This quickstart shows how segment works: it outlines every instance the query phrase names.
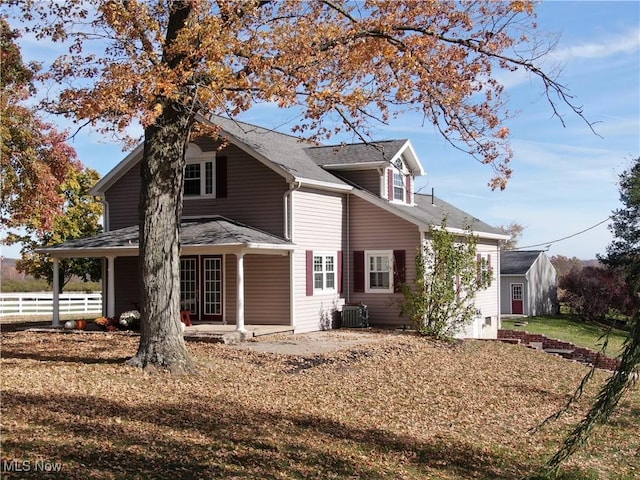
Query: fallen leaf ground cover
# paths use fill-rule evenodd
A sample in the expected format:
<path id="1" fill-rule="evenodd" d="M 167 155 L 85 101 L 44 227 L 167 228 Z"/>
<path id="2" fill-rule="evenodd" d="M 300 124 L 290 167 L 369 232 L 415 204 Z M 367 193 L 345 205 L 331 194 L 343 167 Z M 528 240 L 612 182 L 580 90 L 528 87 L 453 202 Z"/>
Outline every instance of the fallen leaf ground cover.
<path id="1" fill-rule="evenodd" d="M 468 341 L 451 347 L 409 334 L 381 333 L 381 340 L 325 354 L 306 357 L 251 351 L 220 344 L 190 343 L 189 348 L 200 365 L 200 375 L 179 377 L 141 371 L 123 365 L 123 361 L 135 353 L 138 338 L 111 334 L 75 335 L 18 332 L 2 334 L 2 478 L 54 478 L 77 479 L 219 478 L 426 479 L 513 479 L 536 475 L 571 426 L 580 419 L 607 373 L 599 372 L 582 400 L 561 419 L 534 434 L 528 431 L 564 405 L 586 371 L 585 366 L 546 354 L 496 342 Z M 565 467 L 565 478 L 633 479 L 640 473 L 640 397 L 636 389 L 624 402 L 609 426 L 599 427 L 593 441 Z"/>

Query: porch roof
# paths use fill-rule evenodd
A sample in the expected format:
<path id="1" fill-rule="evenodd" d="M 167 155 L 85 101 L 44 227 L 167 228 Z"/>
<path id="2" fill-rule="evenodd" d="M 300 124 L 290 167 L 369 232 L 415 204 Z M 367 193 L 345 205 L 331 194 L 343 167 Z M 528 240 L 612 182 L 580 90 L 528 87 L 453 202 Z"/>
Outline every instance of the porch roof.
<path id="1" fill-rule="evenodd" d="M 275 251 L 283 253 L 294 248 L 294 244 L 274 235 L 223 217 L 216 217 L 203 219 L 185 220 L 181 222 L 179 239 L 182 253 L 185 254 L 216 250 L 216 252 L 231 253 L 243 250 L 247 253 L 251 253 Z M 90 237 L 70 240 L 53 246 L 38 249 L 39 252 L 49 254 L 55 257 L 88 257 L 111 256 L 138 256 L 138 234 L 140 228 L 136 225 L 101 233 Z"/>

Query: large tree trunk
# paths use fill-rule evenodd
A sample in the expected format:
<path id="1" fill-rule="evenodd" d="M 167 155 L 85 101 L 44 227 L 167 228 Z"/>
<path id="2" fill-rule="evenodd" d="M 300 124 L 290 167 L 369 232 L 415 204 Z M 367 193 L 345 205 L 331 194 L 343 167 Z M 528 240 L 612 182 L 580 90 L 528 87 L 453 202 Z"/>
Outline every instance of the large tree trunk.
<path id="1" fill-rule="evenodd" d="M 166 369 L 174 373 L 187 373 L 195 371 L 195 364 L 188 352 L 184 341 L 180 319 L 180 286 L 179 231 L 182 208 L 183 180 L 186 148 L 193 120 L 191 116 L 167 107 L 156 123 L 145 130 L 145 142 L 141 171 L 139 276 L 140 281 L 141 331 L 140 343 L 136 356 L 128 360 L 130 365 L 146 368 L 155 367 Z"/>

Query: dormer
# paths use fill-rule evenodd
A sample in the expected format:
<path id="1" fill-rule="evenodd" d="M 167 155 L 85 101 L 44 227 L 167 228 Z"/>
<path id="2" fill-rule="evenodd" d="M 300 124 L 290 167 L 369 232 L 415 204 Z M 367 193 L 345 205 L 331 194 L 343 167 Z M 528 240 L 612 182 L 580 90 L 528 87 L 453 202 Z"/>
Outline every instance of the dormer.
<path id="1" fill-rule="evenodd" d="M 407 164 L 406 159 L 402 155 L 394 161 L 385 169 L 383 183 L 386 177 L 386 198 L 391 202 L 395 203 L 413 205 L 413 179 L 411 171 Z"/>
<path id="2" fill-rule="evenodd" d="M 406 205 L 414 205 L 413 187 L 415 183 L 415 177 L 424 175 L 424 170 L 409 140 L 393 140 L 377 142 L 306 148 L 306 153 L 319 165 L 328 171 L 356 186 L 366 190 L 379 197 L 395 204 Z"/>

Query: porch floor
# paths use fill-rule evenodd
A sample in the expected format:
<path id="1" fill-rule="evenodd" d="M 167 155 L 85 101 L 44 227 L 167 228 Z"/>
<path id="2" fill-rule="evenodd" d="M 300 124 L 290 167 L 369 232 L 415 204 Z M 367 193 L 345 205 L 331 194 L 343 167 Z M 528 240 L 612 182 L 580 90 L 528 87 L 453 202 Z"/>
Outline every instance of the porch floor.
<path id="1" fill-rule="evenodd" d="M 217 338 L 236 330 L 235 324 L 219 324 L 194 322 L 193 325 L 185 328 L 184 335 L 185 339 L 200 339 L 208 337 L 212 338 Z M 294 330 L 293 326 L 283 325 L 244 325 L 249 337 L 257 337 L 285 333 L 293 334 Z"/>

